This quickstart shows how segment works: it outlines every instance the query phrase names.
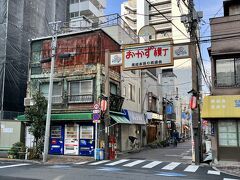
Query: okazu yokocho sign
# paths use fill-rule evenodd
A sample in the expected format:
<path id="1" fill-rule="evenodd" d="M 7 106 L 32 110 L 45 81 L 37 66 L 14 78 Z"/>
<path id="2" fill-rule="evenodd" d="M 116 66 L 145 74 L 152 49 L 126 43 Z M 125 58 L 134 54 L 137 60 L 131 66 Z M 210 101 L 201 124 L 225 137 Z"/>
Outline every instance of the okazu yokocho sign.
<path id="1" fill-rule="evenodd" d="M 173 53 L 172 40 L 167 40 L 169 41 L 162 41 L 140 44 L 125 46 L 123 48 L 123 70 L 129 70 L 144 69 L 156 67 L 172 66 L 173 64 Z"/>

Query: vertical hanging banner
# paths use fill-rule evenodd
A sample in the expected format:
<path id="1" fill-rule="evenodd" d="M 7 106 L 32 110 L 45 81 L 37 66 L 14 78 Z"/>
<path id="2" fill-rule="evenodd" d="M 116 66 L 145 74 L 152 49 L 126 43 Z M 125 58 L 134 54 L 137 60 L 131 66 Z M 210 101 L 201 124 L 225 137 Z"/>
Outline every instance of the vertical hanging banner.
<path id="1" fill-rule="evenodd" d="M 161 41 L 157 42 L 147 43 L 132 45 L 127 45 L 123 47 L 123 70 L 131 70 L 144 69 L 157 67 L 172 66 L 173 66 L 173 49 L 172 40 L 167 40 L 165 41 Z"/>

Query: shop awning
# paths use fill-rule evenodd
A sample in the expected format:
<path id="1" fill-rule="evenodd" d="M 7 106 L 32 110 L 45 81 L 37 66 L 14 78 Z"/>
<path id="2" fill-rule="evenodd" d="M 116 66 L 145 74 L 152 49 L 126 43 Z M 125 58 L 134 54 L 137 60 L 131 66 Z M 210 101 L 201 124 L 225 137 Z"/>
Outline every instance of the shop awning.
<path id="1" fill-rule="evenodd" d="M 163 120 L 163 116 L 159 114 L 151 112 L 147 112 L 146 115 L 147 119 L 161 120 Z"/>
<path id="2" fill-rule="evenodd" d="M 131 122 L 126 118 L 122 115 L 114 115 L 112 114 L 110 115 L 113 120 L 117 123 L 122 124 L 131 124 Z"/>
<path id="3" fill-rule="evenodd" d="M 229 95 L 225 96 L 206 96 L 204 99 L 203 103 L 203 107 L 201 115 L 202 118 L 239 118 L 240 116 L 240 95 Z"/>
<path id="4" fill-rule="evenodd" d="M 124 110 L 125 116 L 127 119 L 130 119 L 128 120 L 132 123 L 130 124 L 134 124 L 145 125 L 146 123 L 145 118 L 143 114 L 136 112 L 124 109 L 123 112 Z"/>
<path id="5" fill-rule="evenodd" d="M 70 120 L 92 120 L 92 113 L 84 112 L 82 113 L 73 113 L 57 114 L 52 114 L 51 116 L 51 120 L 57 121 L 62 120 L 67 120 L 65 121 Z M 21 115 L 17 117 L 17 120 L 20 121 L 28 121 L 25 116 L 26 115 Z"/>

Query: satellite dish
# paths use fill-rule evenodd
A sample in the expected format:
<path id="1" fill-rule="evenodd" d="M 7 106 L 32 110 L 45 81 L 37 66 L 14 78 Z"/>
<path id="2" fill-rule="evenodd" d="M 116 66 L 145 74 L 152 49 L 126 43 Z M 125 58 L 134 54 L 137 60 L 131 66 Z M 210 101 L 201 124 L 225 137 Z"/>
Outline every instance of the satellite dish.
<path id="1" fill-rule="evenodd" d="M 156 40 L 156 31 L 154 27 L 149 25 L 145 25 L 147 26 L 144 26 L 139 30 L 138 35 L 139 40 L 141 37 L 145 39 L 147 41 L 151 40 L 149 39 L 154 40 Z"/>

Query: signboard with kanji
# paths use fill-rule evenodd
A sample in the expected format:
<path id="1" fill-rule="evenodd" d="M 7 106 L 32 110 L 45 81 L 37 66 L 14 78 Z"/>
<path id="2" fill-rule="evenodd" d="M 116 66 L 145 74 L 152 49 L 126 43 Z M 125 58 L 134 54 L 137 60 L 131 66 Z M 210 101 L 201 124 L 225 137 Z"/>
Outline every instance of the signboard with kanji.
<path id="1" fill-rule="evenodd" d="M 169 40 L 168 41 L 160 42 L 156 42 L 141 44 L 125 46 L 123 49 L 123 70 L 131 70 L 152 68 L 157 67 L 172 66 L 173 64 L 173 49 L 172 42 L 173 41 Z"/>

